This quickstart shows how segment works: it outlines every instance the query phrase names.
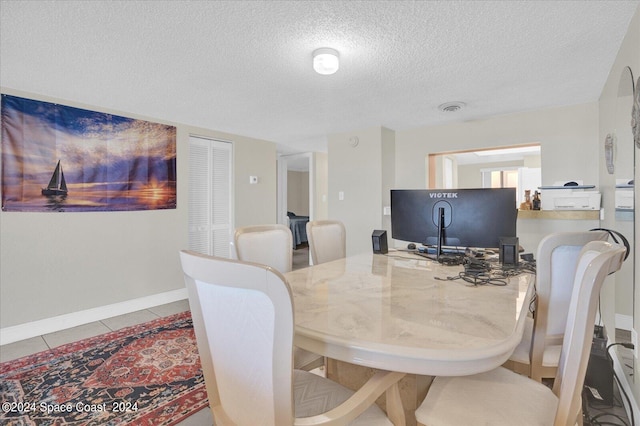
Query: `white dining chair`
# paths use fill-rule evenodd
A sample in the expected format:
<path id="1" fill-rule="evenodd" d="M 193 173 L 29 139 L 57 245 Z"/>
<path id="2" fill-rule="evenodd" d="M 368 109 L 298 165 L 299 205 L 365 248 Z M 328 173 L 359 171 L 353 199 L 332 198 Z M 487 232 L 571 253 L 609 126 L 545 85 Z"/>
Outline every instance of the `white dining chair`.
<path id="1" fill-rule="evenodd" d="M 536 381 L 502 367 L 478 375 L 455 377 L 435 377 L 426 397 L 415 413 L 418 426 L 454 426 L 480 424 L 496 426 L 531 426 L 535 425 L 572 426 L 581 423 L 581 396 L 591 345 L 600 289 L 608 275 L 620 269 L 626 251 L 623 247 L 602 241 L 587 243 L 580 252 L 574 277 L 574 281 L 558 368 L 552 389 Z"/>
<path id="2" fill-rule="evenodd" d="M 606 241 L 609 235 L 603 231 L 585 231 L 583 232 L 561 232 L 551 234 L 543 238 L 539 244 L 536 257 L 536 296 L 535 317 L 527 317 L 522 340 L 516 348 L 505 366 L 519 373 L 527 375 L 540 382 L 544 378 L 553 378 L 556 374 L 567 318 L 567 313 L 574 281 L 575 270 L 580 252 L 585 245 L 592 241 Z"/>
<path id="3" fill-rule="evenodd" d="M 276 224 L 265 224 L 236 228 L 234 235 L 234 244 L 237 255 L 237 259 L 248 262 L 253 262 L 267 265 L 277 270 L 283 274 L 292 270 L 292 237 L 290 229 L 284 225 Z"/>
<path id="4" fill-rule="evenodd" d="M 254 426 L 319 425 L 383 425 L 402 424 L 404 417 L 397 383 L 405 374 L 395 372 L 378 372 L 361 388 L 354 392 L 330 380 L 312 373 L 293 369 L 294 306 L 291 290 L 283 275 L 268 266 L 209 256 L 181 250 L 180 256 L 190 303 L 193 322 L 209 403 L 216 425 Z M 387 392 L 387 415 L 373 402 Z"/>
<path id="5" fill-rule="evenodd" d="M 346 257 L 346 232 L 344 224 L 340 221 L 334 220 L 320 220 L 318 221 L 311 221 L 306 224 L 307 235 L 313 266 Z"/>
<path id="6" fill-rule="evenodd" d="M 292 270 L 292 236 L 290 228 L 279 224 L 264 224 L 237 228 L 234 234 L 234 244 L 236 251 L 236 259 L 247 262 L 253 262 L 269 266 L 284 274 Z M 323 356 L 295 347 L 294 352 L 294 368 L 309 371 L 325 365 L 325 360 Z"/>

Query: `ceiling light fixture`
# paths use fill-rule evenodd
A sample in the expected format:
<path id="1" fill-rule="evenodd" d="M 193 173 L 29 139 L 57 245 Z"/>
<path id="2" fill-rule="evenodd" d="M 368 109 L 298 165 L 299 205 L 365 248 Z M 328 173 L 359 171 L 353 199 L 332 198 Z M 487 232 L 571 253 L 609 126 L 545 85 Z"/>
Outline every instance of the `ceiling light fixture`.
<path id="1" fill-rule="evenodd" d="M 462 109 L 462 108 L 467 105 L 463 102 L 454 101 L 456 102 L 450 102 L 444 103 L 438 106 L 438 109 L 443 112 L 456 112 Z"/>
<path id="2" fill-rule="evenodd" d="M 313 53 L 313 67 L 316 72 L 322 75 L 327 75 L 334 74 L 339 68 L 339 53 L 335 49 L 329 48 L 318 48 Z"/>

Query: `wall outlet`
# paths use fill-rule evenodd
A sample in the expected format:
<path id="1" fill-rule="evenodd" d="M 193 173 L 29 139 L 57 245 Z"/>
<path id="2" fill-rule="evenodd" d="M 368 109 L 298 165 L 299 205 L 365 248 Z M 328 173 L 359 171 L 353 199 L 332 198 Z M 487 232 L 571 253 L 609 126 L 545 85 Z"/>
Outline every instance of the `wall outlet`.
<path id="1" fill-rule="evenodd" d="M 635 359 L 638 359 L 638 334 L 636 330 L 632 328 L 631 331 L 632 344 L 634 345 L 633 353 Z"/>

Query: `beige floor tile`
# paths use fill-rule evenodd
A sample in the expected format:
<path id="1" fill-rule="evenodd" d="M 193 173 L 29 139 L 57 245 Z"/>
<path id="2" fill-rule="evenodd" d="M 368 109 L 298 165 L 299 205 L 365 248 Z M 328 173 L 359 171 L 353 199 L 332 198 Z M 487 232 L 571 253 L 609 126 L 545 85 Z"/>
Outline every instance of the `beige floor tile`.
<path id="1" fill-rule="evenodd" d="M 44 351 L 49 348 L 44 340 L 41 336 L 27 339 L 9 344 L 0 346 L 0 362 L 5 362 L 15 360 L 22 357 Z"/>
<path id="2" fill-rule="evenodd" d="M 213 420 L 212 416 L 211 411 L 208 406 L 183 421 L 177 424 L 176 426 L 205 426 L 209 425 L 209 426 L 213 425 Z"/>
<path id="3" fill-rule="evenodd" d="M 293 251 L 292 269 L 295 270 L 308 267 L 310 262 L 309 257 L 309 247 L 302 247 Z"/>
<path id="4" fill-rule="evenodd" d="M 151 321 L 160 317 L 160 316 L 156 314 L 149 310 L 142 310 L 110 318 L 105 319 L 101 321 L 104 324 L 110 329 L 114 331 L 127 327 L 140 324 Z"/>
<path id="5" fill-rule="evenodd" d="M 65 344 L 107 333 L 111 331 L 107 326 L 100 322 L 91 323 L 52 333 L 42 336 L 51 349 L 52 348 Z"/>
<path id="6" fill-rule="evenodd" d="M 167 304 L 149 308 L 149 312 L 150 311 L 162 317 L 171 315 L 186 311 L 190 309 L 189 304 L 187 299 L 183 299 L 185 300 L 181 300 Z"/>

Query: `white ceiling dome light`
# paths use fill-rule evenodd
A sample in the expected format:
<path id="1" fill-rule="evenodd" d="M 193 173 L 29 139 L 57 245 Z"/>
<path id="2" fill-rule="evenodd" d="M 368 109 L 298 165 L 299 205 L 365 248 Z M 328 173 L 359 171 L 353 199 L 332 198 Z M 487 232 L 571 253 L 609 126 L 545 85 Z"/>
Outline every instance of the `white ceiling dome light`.
<path id="1" fill-rule="evenodd" d="M 313 67 L 316 72 L 322 75 L 327 75 L 334 74 L 339 68 L 339 54 L 337 50 L 330 48 L 318 48 L 313 53 Z"/>

